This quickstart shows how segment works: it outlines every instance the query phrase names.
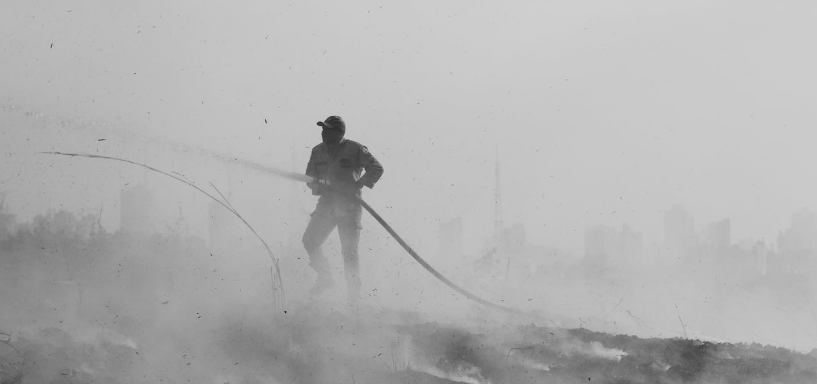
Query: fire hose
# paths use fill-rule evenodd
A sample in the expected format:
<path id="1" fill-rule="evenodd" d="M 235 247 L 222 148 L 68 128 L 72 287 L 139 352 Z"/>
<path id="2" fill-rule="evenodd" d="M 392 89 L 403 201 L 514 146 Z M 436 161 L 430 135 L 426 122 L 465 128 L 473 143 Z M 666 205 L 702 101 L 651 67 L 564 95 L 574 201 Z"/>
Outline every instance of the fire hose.
<path id="1" fill-rule="evenodd" d="M 467 298 L 485 306 L 507 312 L 520 313 L 520 311 L 488 301 L 469 292 L 457 285 L 437 271 L 413 250 L 375 210 L 359 196 L 348 194 L 346 196 L 364 208 L 404 249 L 411 257 L 436 278 L 453 290 Z M 277 261 L 266 243 L 258 234 L 237 212 L 228 201 L 223 202 L 206 192 L 189 181 L 147 165 L 115 157 L 88 154 L 57 152 L 40 152 L 44 154 L 84 157 L 119 161 L 143 167 L 170 177 L 189 185 L 215 200 L 240 218 L 263 243 L 272 258 L 280 282 L 280 272 Z M 272 174 L 276 176 L 296 181 L 313 182 L 313 178 L 299 173 L 283 171 L 250 161 L 234 159 L 235 161 L 250 168 Z M 283 298 L 283 290 L 280 292 Z"/>
<path id="2" fill-rule="evenodd" d="M 411 257 L 436 278 L 453 290 L 469 299 L 486 306 L 508 312 L 518 313 L 518 310 L 494 303 L 479 297 L 465 290 L 440 273 L 414 251 L 390 225 L 367 203 L 359 196 L 351 194 L 344 195 L 363 207 L 405 250 Z M 316 180 L 312 177 L 294 172 L 289 172 L 283 171 L 256 163 L 243 160 L 241 163 L 255 169 L 265 171 L 274 175 L 296 181 L 300 181 L 309 183 Z"/>

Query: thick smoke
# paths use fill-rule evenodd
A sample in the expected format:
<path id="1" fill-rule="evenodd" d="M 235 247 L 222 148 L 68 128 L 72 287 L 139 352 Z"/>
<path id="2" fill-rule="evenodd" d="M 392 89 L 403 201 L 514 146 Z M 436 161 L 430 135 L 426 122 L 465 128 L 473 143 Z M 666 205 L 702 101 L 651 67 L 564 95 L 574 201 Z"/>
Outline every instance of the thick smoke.
<path id="1" fill-rule="evenodd" d="M 9 185 L 0 212 L 0 252 L 4 266 L 0 273 L 0 333 L 0 382 L 107 382 L 318 383 L 327 382 L 360 383 L 455 382 L 470 383 L 609 381 L 613 382 L 810 382 L 817 366 L 814 356 L 791 351 L 780 331 L 769 325 L 782 320 L 794 325 L 787 330 L 810 346 L 814 322 L 796 304 L 810 299 L 810 290 L 793 288 L 792 295 L 748 295 L 737 278 L 723 280 L 700 269 L 670 271 L 646 268 L 628 274 L 619 269 L 599 269 L 558 254 L 550 267 L 531 268 L 524 258 L 494 251 L 475 256 L 431 255 L 427 257 L 443 274 L 489 300 L 520 310 L 512 314 L 483 307 L 449 290 L 403 253 L 373 222 L 369 222 L 360 245 L 364 251 L 364 298 L 359 309 L 345 305 L 343 287 L 318 299 L 305 295 L 315 276 L 308 269 L 299 239 L 311 201 L 300 196 L 274 205 L 269 213 L 247 210 L 246 217 L 270 243 L 273 254 L 280 256 L 283 281 L 288 293 L 283 312 L 272 289 L 271 263 L 263 246 L 237 218 L 183 183 L 170 184 L 137 173 L 137 180 L 112 172 L 112 166 L 72 160 L 61 172 L 70 173 L 72 167 L 94 168 L 120 182 L 117 188 L 138 195 L 140 181 L 165 187 L 144 202 L 170 197 L 209 209 L 201 220 L 219 222 L 202 236 L 192 229 L 196 220 L 189 205 L 174 206 L 164 226 L 137 225 L 120 216 L 120 228 L 108 229 L 102 210 L 79 212 L 69 209 L 44 210 L 27 219 L 14 215 L 15 203 L 22 200 Z M 245 206 L 240 195 L 258 172 L 256 168 L 235 178 L 229 197 L 239 212 Z M 170 150 L 166 153 L 156 148 L 147 163 L 169 165 L 168 159 L 197 158 L 206 152 Z M 175 171 L 192 181 L 208 173 L 189 162 L 172 163 Z M 152 212 L 146 203 L 141 217 L 156 219 L 169 212 Z M 337 241 L 329 240 L 327 255 L 339 256 Z M 50 125 L 34 115 L 16 119 Z M 342 270 L 338 256 L 332 259 L 335 274 Z M 749 307 L 755 318 L 739 320 Z M 291 196 L 271 187 L 285 201 Z M 54 178 L 48 182 L 57 185 L 65 179 Z M 49 146 L 31 151 L 60 149 Z"/>

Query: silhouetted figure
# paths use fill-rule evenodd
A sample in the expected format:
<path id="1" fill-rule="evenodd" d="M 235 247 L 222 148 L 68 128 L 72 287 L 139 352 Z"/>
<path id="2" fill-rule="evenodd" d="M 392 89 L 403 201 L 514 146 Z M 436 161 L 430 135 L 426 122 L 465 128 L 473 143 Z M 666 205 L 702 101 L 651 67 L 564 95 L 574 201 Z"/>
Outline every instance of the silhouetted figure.
<path id="1" fill-rule="evenodd" d="M 338 116 L 330 116 L 324 121 L 316 123 L 322 127 L 322 142 L 313 148 L 306 170 L 306 175 L 313 177 L 313 181 L 306 184 L 312 189 L 312 194 L 320 197 L 303 236 L 303 243 L 310 259 L 310 265 L 318 274 L 316 283 L 309 293 L 317 295 L 332 287 L 334 283 L 328 263 L 322 251 L 322 245 L 337 226 L 344 260 L 344 269 L 347 282 L 347 296 L 350 304 L 356 304 L 359 297 L 360 286 L 358 245 L 361 227 L 362 207 L 351 199 L 351 195 L 361 196 L 361 190 L 363 186 L 373 187 L 383 173 L 383 167 L 364 145 L 344 138 L 346 129 L 345 122 Z"/>

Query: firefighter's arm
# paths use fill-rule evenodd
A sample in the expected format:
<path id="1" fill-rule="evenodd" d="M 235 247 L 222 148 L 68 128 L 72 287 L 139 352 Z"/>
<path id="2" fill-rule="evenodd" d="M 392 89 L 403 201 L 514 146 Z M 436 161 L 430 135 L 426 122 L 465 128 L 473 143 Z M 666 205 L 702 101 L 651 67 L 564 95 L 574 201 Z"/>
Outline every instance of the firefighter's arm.
<path id="1" fill-rule="evenodd" d="M 314 152 L 312 152 L 306 168 L 305 174 L 313 179 L 309 180 L 306 184 L 311 190 L 313 195 L 321 195 L 324 191 L 327 183 L 329 182 L 325 180 L 323 184 L 319 177 L 318 173 L 315 167 L 314 158 Z"/>
<path id="2" fill-rule="evenodd" d="M 356 186 L 359 188 L 366 186 L 371 189 L 380 178 L 384 171 L 383 167 L 377 159 L 368 151 L 367 147 L 361 145 L 358 159 L 360 166 L 364 168 L 364 173 L 361 178 L 357 181 Z"/>

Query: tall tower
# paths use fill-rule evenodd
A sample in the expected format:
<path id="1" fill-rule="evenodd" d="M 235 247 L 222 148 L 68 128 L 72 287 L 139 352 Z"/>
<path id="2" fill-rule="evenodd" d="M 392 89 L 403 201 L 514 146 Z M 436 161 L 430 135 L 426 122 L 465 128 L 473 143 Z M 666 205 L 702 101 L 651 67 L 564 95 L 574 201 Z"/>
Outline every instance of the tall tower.
<path id="1" fill-rule="evenodd" d="M 495 243 L 498 247 L 502 246 L 504 223 L 503 225 L 503 220 L 501 196 L 501 190 L 500 167 L 498 157 L 498 146 L 495 145 L 495 155 L 496 159 L 495 164 L 495 208 L 494 239 Z"/>

